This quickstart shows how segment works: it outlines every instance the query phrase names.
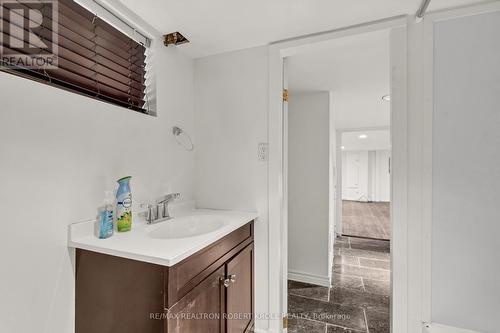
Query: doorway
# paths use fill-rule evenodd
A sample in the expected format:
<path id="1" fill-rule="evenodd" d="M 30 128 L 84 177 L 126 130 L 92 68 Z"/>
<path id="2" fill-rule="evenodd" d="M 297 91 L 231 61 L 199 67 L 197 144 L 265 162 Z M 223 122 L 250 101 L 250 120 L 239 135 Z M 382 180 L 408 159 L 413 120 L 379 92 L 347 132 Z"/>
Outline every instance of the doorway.
<path id="1" fill-rule="evenodd" d="M 296 304 L 289 303 L 290 299 L 288 293 L 288 288 L 298 290 L 290 285 L 289 278 L 290 274 L 288 257 L 289 245 L 288 241 L 290 212 L 288 208 L 290 204 L 288 196 L 289 177 L 288 150 L 289 129 L 287 125 L 289 115 L 288 111 L 289 105 L 271 97 L 270 102 L 270 108 L 273 109 L 279 106 L 283 108 L 283 114 L 270 114 L 270 143 L 282 142 L 280 146 L 270 144 L 270 156 L 274 156 L 278 152 L 282 152 L 283 160 L 270 158 L 269 170 L 270 174 L 269 182 L 270 190 L 270 220 L 277 218 L 283 222 L 279 225 L 270 225 L 270 238 L 278 237 L 282 240 L 279 245 L 278 256 L 270 255 L 270 310 L 279 308 L 283 312 L 293 309 Z M 370 32 L 379 32 L 383 30 L 396 40 L 395 46 L 391 48 L 391 66 L 399 68 L 390 75 L 388 69 L 385 74 L 391 77 L 390 81 L 394 83 L 395 77 L 403 83 L 396 88 L 391 85 L 390 92 L 397 91 L 390 105 L 398 107 L 399 114 L 395 116 L 387 115 L 393 119 L 390 123 L 398 129 L 393 137 L 402 137 L 401 129 L 406 111 L 404 95 L 399 94 L 406 89 L 405 81 L 406 71 L 405 65 L 402 61 L 406 51 L 406 24 L 405 20 L 395 19 L 336 32 L 319 37 L 315 36 L 308 38 L 309 42 L 303 41 L 298 41 L 285 42 L 278 46 L 271 47 L 271 92 L 278 87 L 287 87 L 289 73 L 282 68 L 285 58 L 287 64 L 293 57 L 313 44 L 317 46 L 322 42 L 330 40 L 339 40 L 345 37 L 359 36 Z M 382 327 L 388 331 L 391 321 L 389 313 L 389 302 L 386 301 L 382 316 L 377 316 L 380 312 L 372 317 L 372 324 L 368 324 L 367 317 L 365 310 L 366 304 L 358 303 L 361 307 L 351 304 L 339 304 L 353 307 L 356 313 L 348 314 L 344 313 L 347 317 L 352 319 L 351 324 L 356 321 L 359 326 L 351 329 L 360 331 L 368 330 L 370 325 Z M 336 281 L 338 288 L 347 287 L 339 284 L 340 279 L 346 281 L 345 277 L 337 276 L 334 269 L 328 269 L 330 285 L 325 287 L 319 283 L 314 286 L 298 287 L 307 293 L 309 289 L 313 293 L 318 292 L 329 298 L 337 296 L 346 300 L 351 300 L 356 298 L 342 293 L 336 293 L 331 284 Z M 335 195 L 335 190 L 327 201 L 330 207 L 330 222 L 326 238 L 335 240 L 336 217 L 337 213 L 336 204 L 341 197 Z M 405 302 L 401 281 L 394 281 L 388 293 L 399 296 L 392 304 Z M 322 328 L 329 329 L 350 329 L 348 323 L 342 321 L 345 316 L 338 322 L 320 322 Z M 333 148 L 333 158 L 330 158 L 330 182 L 335 182 L 338 172 L 336 167 L 331 168 L 332 162 L 335 162 L 339 154 Z M 328 246 L 327 251 L 332 251 L 329 257 L 330 267 L 334 267 L 334 252 L 339 251 L 333 246 L 334 240 Z M 402 177 L 393 187 L 397 190 L 392 193 L 397 193 L 403 189 L 406 177 Z M 359 246 L 356 243 L 353 247 L 349 239 L 338 239 L 336 243 L 339 246 L 350 244 L 351 248 Z M 281 331 L 281 322 L 270 322 L 270 328 Z M 280 202 L 280 197 L 272 196 L 273 190 L 283 191 L 283 201 Z M 404 269 L 404 260 L 393 264 L 396 270 Z M 400 237 L 405 233 L 405 229 L 394 230 Z M 291 316 L 289 321 L 292 332 L 295 319 Z M 321 293 L 316 287 L 329 288 L 328 293 L 324 294 L 325 288 Z M 283 175 L 283 181 L 281 184 L 279 180 L 272 175 Z M 289 95 L 292 100 L 294 95 L 293 87 L 290 87 Z M 398 148 L 405 146 L 405 137 L 398 145 Z M 338 140 L 332 144 L 340 150 L 339 140 Z M 390 281 L 389 274 L 384 274 L 383 280 Z M 308 312 L 306 308 L 301 308 L 299 312 L 303 314 Z M 404 173 L 404 169 L 398 169 L 399 177 Z M 403 195 L 397 204 L 400 205 L 405 198 Z M 330 132 L 330 137 L 336 138 L 335 132 Z M 379 295 L 389 301 L 390 296 Z M 318 258 L 312 257 L 309 261 L 314 262 Z M 335 91 L 329 90 L 330 96 L 334 95 Z M 340 305 L 333 301 L 333 307 Z M 281 277 L 276 281 L 273 276 Z M 353 275 L 351 270 L 347 275 Z M 353 270 L 360 269 L 359 265 Z M 345 291 L 351 292 L 354 288 Z M 320 260 L 324 266 L 324 260 Z M 278 298 L 280 302 L 275 303 Z M 300 326 L 300 322 L 295 324 Z M 272 253 L 272 244 L 270 244 Z M 294 281 L 300 283 L 306 282 Z M 403 244 L 395 244 L 400 246 Z"/>
<path id="2" fill-rule="evenodd" d="M 341 135 L 341 164 L 339 170 L 339 192 L 342 199 L 340 204 L 341 224 L 337 229 L 339 235 L 390 241 L 390 193 L 391 151 L 390 132 L 388 127 L 387 129 L 371 130 L 343 131 Z"/>
<path id="3" fill-rule="evenodd" d="M 389 220 L 390 176 L 387 163 L 390 159 L 390 102 L 386 96 L 390 96 L 390 28 L 341 38 L 309 46 L 285 59 L 285 82 L 288 86 L 288 99 L 285 110 L 285 133 L 288 210 L 288 299 L 289 331 L 298 333 L 343 330 L 362 332 L 377 331 L 390 333 L 390 236 Z M 342 207 L 343 228 L 340 234 L 336 233 L 335 209 L 339 200 Z M 335 188 L 341 189 L 341 196 L 335 197 Z M 342 131 L 341 141 L 336 138 L 336 131 Z M 379 127 L 385 130 L 363 130 Z M 344 130 L 359 127 L 359 131 Z"/>

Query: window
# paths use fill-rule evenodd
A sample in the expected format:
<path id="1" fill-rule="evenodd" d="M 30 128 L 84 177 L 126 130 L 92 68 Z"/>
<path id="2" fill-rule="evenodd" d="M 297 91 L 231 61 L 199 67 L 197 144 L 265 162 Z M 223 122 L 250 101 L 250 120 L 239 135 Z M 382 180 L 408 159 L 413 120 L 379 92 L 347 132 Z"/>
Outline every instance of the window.
<path id="1" fill-rule="evenodd" d="M 145 43 L 140 43 L 123 33 L 94 14 L 71 0 L 47 1 L 35 2 L 18 0 L 3 2 L 1 21 L 2 36 L 1 41 L 2 70 L 17 75 L 41 82 L 144 113 L 151 113 L 150 97 L 146 84 L 146 60 L 147 49 Z M 38 66 L 28 62 L 38 56 L 47 57 L 52 52 L 55 56 L 56 66 L 51 62 Z M 10 57 L 14 53 L 17 57 Z"/>

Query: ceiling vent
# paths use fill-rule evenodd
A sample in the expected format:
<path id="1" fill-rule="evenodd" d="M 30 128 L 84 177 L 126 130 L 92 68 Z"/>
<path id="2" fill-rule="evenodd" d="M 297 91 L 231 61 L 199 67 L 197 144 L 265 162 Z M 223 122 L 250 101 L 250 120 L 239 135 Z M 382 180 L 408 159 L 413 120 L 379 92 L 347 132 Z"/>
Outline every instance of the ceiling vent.
<path id="1" fill-rule="evenodd" d="M 182 35 L 182 34 L 178 32 L 174 32 L 172 33 L 171 33 L 164 35 L 164 44 L 165 46 L 174 45 L 178 45 L 182 44 L 189 43 L 189 40 Z"/>

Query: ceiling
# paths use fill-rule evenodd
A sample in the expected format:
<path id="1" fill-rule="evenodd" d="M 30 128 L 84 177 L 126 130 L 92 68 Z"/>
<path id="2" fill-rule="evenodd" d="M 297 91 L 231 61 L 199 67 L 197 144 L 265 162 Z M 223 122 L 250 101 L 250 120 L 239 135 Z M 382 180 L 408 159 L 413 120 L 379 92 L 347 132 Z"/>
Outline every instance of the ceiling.
<path id="1" fill-rule="evenodd" d="M 390 135 L 389 130 L 378 130 L 376 131 L 366 131 L 346 132 L 342 134 L 342 140 L 341 145 L 344 151 L 363 150 L 391 150 Z M 358 137 L 363 134 L 367 137 L 363 139 Z"/>
<path id="2" fill-rule="evenodd" d="M 308 34 L 335 29 L 394 16 L 416 12 L 422 0 L 254 0 L 118 0 L 163 34 L 178 31 L 187 37 L 192 43 L 180 46 L 187 55 L 194 58 L 268 44 L 272 42 Z M 451 7 L 481 1 L 479 0 L 432 0 L 429 10 Z"/>
<path id="3" fill-rule="evenodd" d="M 306 49 L 302 48 L 300 53 L 287 58 L 286 65 L 290 94 L 307 91 L 333 91 L 331 103 L 335 117 L 335 128 L 340 129 L 346 129 L 389 126 L 390 122 L 390 103 L 382 100 L 382 96 L 389 94 L 390 90 L 389 39 L 389 30 L 383 30 L 328 41 L 311 45 Z"/>

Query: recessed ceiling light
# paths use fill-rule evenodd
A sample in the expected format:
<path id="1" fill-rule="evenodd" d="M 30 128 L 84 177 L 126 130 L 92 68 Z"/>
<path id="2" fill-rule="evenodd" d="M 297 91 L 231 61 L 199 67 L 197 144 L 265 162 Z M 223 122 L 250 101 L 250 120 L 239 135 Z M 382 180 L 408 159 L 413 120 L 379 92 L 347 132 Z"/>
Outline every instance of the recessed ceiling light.
<path id="1" fill-rule="evenodd" d="M 361 134 L 360 136 L 359 134 L 359 139 L 366 139 L 367 137 L 367 135 L 365 134 Z"/>
<path id="2" fill-rule="evenodd" d="M 382 95 L 382 100 L 385 101 L 390 101 L 391 100 L 391 96 L 389 95 L 384 95 L 383 97 Z"/>
<path id="3" fill-rule="evenodd" d="M 342 151 L 343 150 L 345 149 L 345 146 L 342 146 L 340 147 Z"/>

